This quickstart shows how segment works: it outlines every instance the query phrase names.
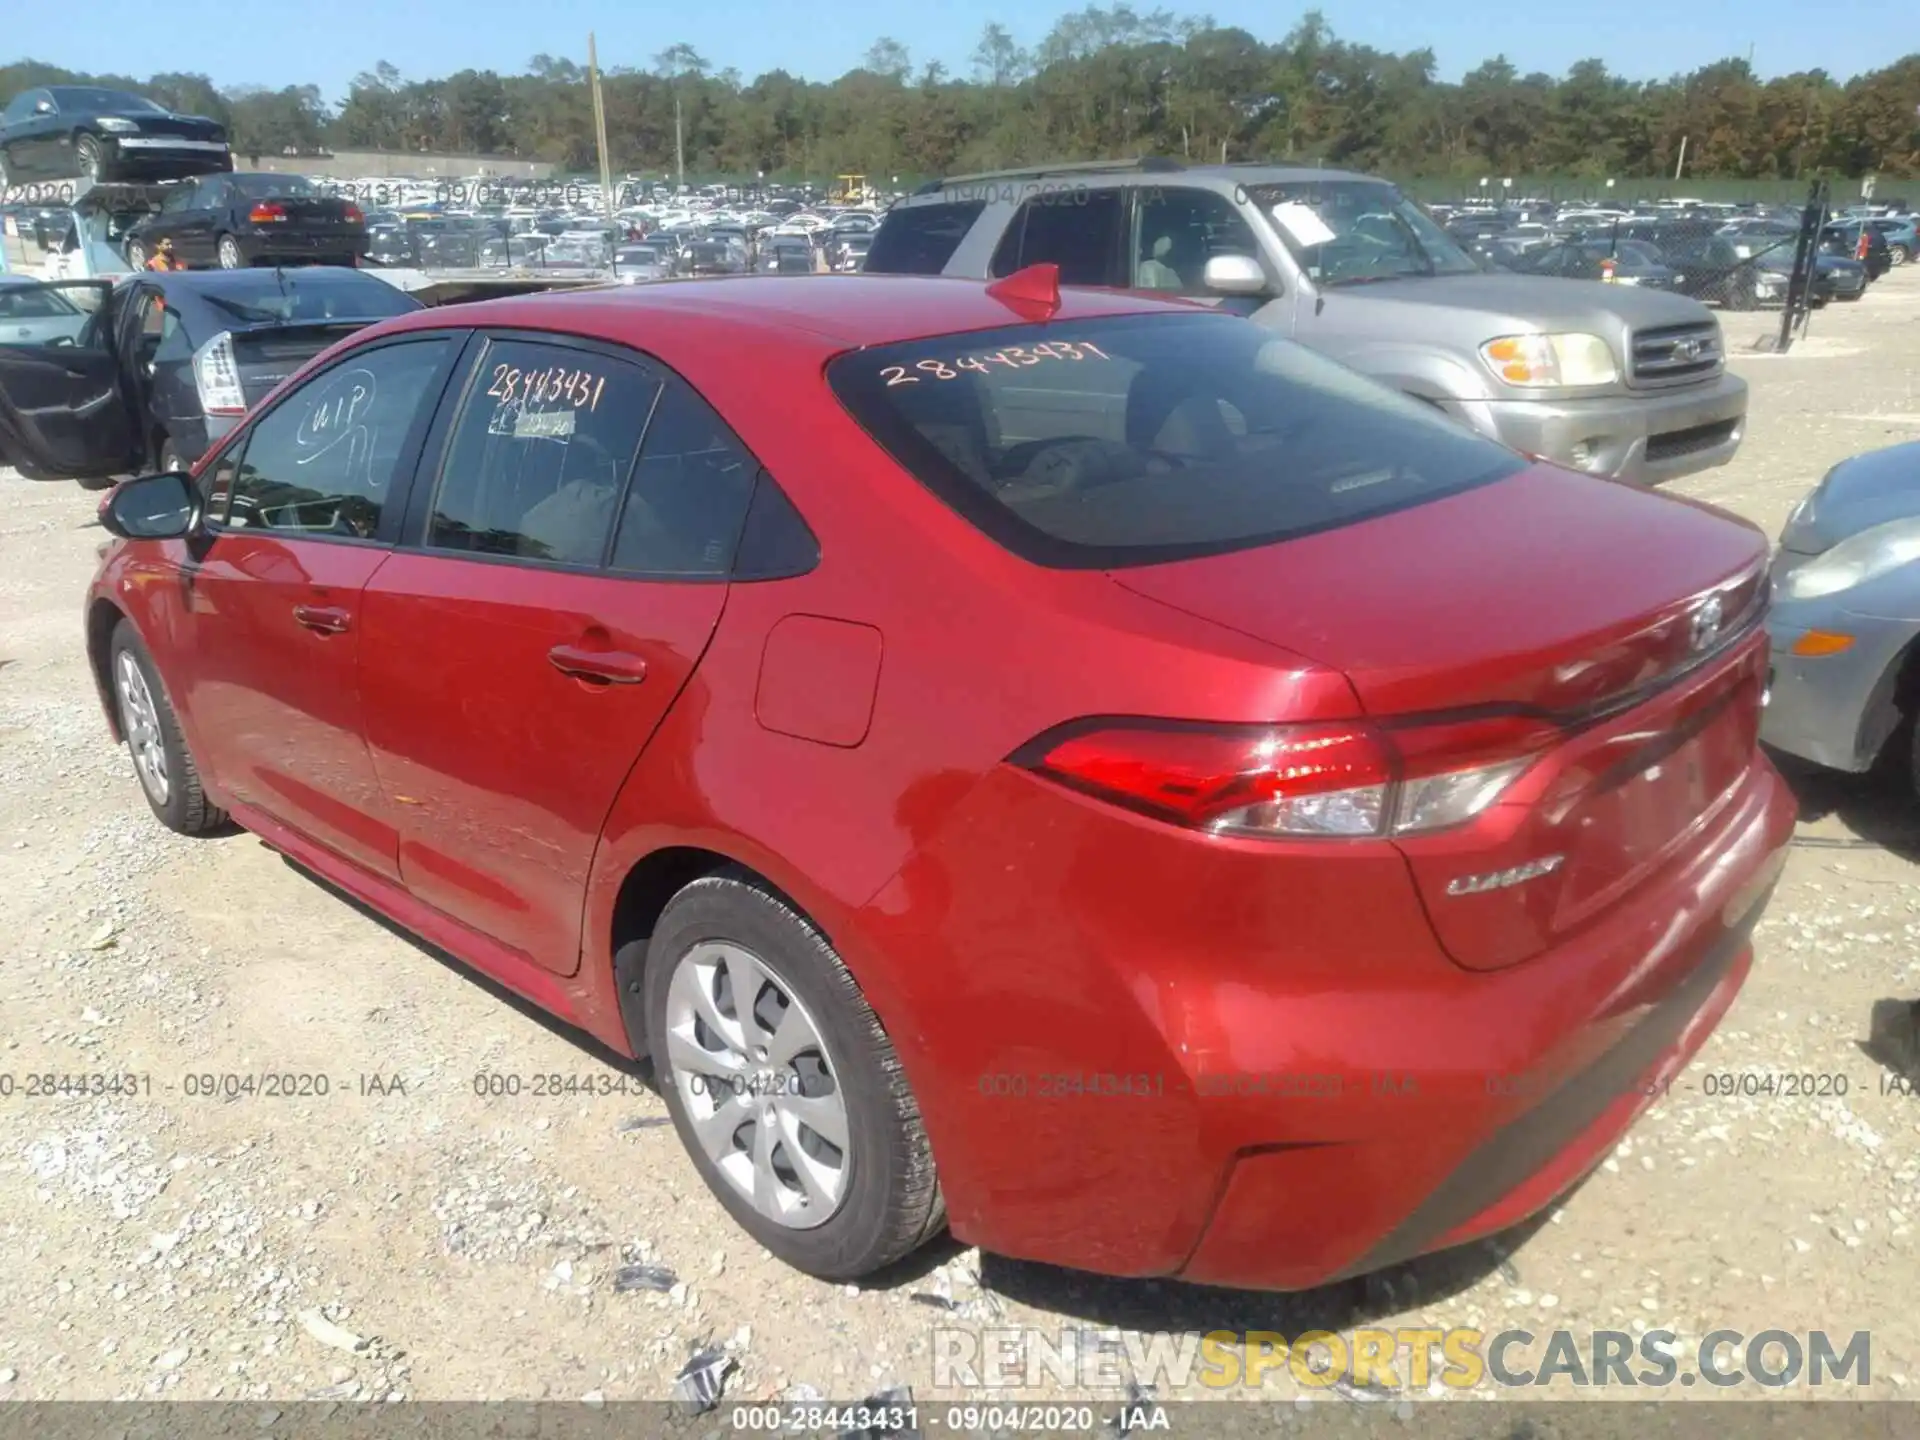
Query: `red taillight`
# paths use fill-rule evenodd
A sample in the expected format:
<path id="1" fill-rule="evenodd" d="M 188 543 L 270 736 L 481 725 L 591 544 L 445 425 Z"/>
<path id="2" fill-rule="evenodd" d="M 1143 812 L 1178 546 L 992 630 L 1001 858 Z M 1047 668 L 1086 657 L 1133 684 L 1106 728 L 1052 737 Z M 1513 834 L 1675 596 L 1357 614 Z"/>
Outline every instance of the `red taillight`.
<path id="1" fill-rule="evenodd" d="M 1858 239 L 1856 258 L 1863 262 L 1868 259 L 1870 252 L 1870 245 L 1868 235 L 1863 232 Z"/>
<path id="2" fill-rule="evenodd" d="M 259 224 L 283 221 L 287 218 L 287 213 L 283 205 L 275 202 L 262 202 L 254 205 L 249 212 L 250 223 Z"/>
<path id="3" fill-rule="evenodd" d="M 347 223 L 356 225 L 364 223 L 364 212 L 355 204 L 346 204 L 344 212 L 344 218 Z"/>
<path id="4" fill-rule="evenodd" d="M 1014 762 L 1089 795 L 1183 826 L 1236 835 L 1364 837 L 1427 832 L 1459 824 L 1486 810 L 1559 736 L 1549 722 L 1512 717 L 1489 717 L 1456 722 L 1378 726 L 1357 721 L 1252 727 L 1142 722 L 1082 723 L 1043 737 L 1014 756 Z"/>

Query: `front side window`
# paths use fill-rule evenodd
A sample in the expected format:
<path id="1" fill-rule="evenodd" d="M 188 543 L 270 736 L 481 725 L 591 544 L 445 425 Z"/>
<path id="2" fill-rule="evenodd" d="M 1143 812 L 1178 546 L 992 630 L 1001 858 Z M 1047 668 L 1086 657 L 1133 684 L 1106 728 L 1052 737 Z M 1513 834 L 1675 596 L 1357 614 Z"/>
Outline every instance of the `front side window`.
<path id="1" fill-rule="evenodd" d="M 838 358 L 827 370 L 830 384 L 849 412 L 907 471 L 990 537 L 1034 563 L 1063 568 L 1102 568 L 1153 563 L 1247 548 L 1353 523 L 1514 474 L 1527 464 L 1513 452 L 1459 427 L 1434 410 L 1243 319 L 1216 314 L 1142 316 L 1044 324 L 865 349 Z"/>
<path id="2" fill-rule="evenodd" d="M 1208 293 L 1203 279 L 1207 262 L 1219 255 L 1239 255 L 1258 259 L 1259 247 L 1251 229 L 1229 198 L 1208 190 L 1157 187 L 1141 190 L 1136 209 L 1132 286 L 1193 296 Z"/>
<path id="3" fill-rule="evenodd" d="M 425 539 L 429 548 L 597 567 L 605 560 L 621 495 L 661 384 L 636 364 L 569 347 L 515 340 L 494 343 L 487 349 L 455 426 Z"/>
<path id="4" fill-rule="evenodd" d="M 372 349 L 328 368 L 296 389 L 253 426 L 236 476 L 226 523 L 231 527 L 344 538 L 373 538 L 390 497 L 414 426 L 438 395 L 437 385 L 451 340 L 439 337 Z"/>

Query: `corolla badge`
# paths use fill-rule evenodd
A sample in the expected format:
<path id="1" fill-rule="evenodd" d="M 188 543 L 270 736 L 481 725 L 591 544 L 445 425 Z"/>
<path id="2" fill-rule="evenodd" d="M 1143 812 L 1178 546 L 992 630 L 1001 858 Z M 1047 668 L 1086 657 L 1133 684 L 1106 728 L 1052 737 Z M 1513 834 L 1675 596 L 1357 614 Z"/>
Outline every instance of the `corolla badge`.
<path id="1" fill-rule="evenodd" d="M 1551 873 L 1564 863 L 1565 855 L 1553 855 L 1495 872 L 1459 877 L 1449 882 L 1446 893 L 1451 896 L 1465 896 L 1511 887 Z"/>
<path id="2" fill-rule="evenodd" d="M 1714 595 L 1709 597 L 1694 610 L 1689 623 L 1689 642 L 1691 650 L 1696 653 L 1704 652 L 1712 647 L 1719 637 L 1723 619 L 1723 603 L 1720 596 Z"/>

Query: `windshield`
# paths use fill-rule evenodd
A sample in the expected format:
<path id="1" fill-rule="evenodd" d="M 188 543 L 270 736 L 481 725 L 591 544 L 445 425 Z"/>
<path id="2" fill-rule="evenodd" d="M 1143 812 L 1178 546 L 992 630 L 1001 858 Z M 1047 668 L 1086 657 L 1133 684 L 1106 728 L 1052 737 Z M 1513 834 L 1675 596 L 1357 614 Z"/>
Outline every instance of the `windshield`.
<path id="1" fill-rule="evenodd" d="M 293 175 L 259 174 L 240 174 L 229 176 L 230 182 L 241 196 L 248 199 L 291 198 L 320 198 L 321 191 L 304 177 Z"/>
<path id="2" fill-rule="evenodd" d="M 165 113 L 164 107 L 142 97 L 128 93 L 89 87 L 51 87 L 49 93 L 64 112 L 87 111 L 93 112 L 114 111 L 141 113 Z"/>
<path id="3" fill-rule="evenodd" d="M 1247 548 L 1353 523 L 1517 473 L 1527 462 L 1437 412 L 1242 318 L 1216 314 L 1138 316 L 1034 325 L 858 350 L 831 362 L 828 381 L 849 412 L 911 474 L 990 537 L 1034 563 L 1068 569 L 1139 565 Z"/>
<path id="4" fill-rule="evenodd" d="M 1481 267 L 1424 212 L 1385 182 L 1364 180 L 1305 180 L 1246 186 L 1254 207 L 1266 217 L 1310 279 L 1325 287 L 1417 276 L 1479 273 Z"/>
<path id="5" fill-rule="evenodd" d="M 407 313 L 423 307 L 400 290 L 373 276 L 321 275 L 310 272 L 260 271 L 227 279 L 216 288 L 202 289 L 201 298 L 230 318 L 245 324 L 297 323 L 323 321 L 369 321 Z"/>

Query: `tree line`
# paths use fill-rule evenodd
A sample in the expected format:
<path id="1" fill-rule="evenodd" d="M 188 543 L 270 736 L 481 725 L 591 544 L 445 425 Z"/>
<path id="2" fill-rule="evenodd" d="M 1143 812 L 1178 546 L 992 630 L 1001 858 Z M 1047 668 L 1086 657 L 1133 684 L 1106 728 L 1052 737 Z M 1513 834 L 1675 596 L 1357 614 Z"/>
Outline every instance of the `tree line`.
<path id="1" fill-rule="evenodd" d="M 1498 55 L 1454 82 L 1439 80 L 1431 49 L 1394 53 L 1340 39 L 1315 11 L 1275 43 L 1199 18 L 1119 4 L 1066 15 L 1032 48 L 990 23 L 960 76 L 887 37 L 874 43 L 857 69 L 826 83 L 774 71 L 750 80 L 676 44 L 639 66 L 609 66 L 602 78 L 614 172 L 664 174 L 674 169 L 678 109 L 688 176 L 792 178 L 861 173 L 881 183 L 1045 161 L 1158 154 L 1203 161 L 1294 160 L 1414 177 L 1551 174 L 1573 178 L 1674 176 L 1775 180 L 1815 176 L 1920 176 L 1920 52 L 1843 83 L 1818 69 L 1761 80 L 1745 59 L 1731 58 L 1661 81 L 1615 76 L 1601 60 L 1582 60 L 1562 76 L 1526 74 Z M 518 76 L 475 70 L 416 80 L 384 61 L 354 79 L 343 102 L 330 104 L 317 86 L 217 88 L 205 75 L 170 71 L 147 78 L 79 74 L 29 60 L 0 66 L 0 101 L 32 86 L 65 82 L 116 86 L 225 122 L 242 157 L 362 149 L 508 156 L 547 161 L 573 174 L 598 169 L 585 66 L 542 53 Z"/>

